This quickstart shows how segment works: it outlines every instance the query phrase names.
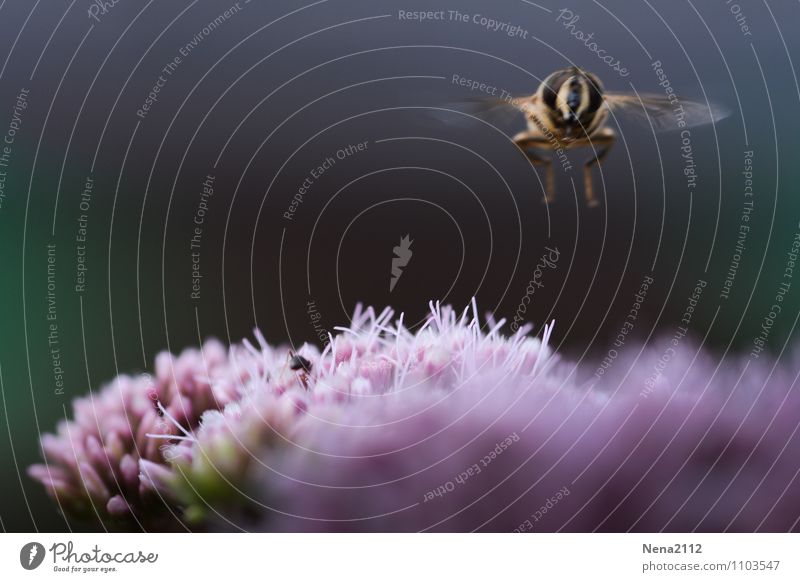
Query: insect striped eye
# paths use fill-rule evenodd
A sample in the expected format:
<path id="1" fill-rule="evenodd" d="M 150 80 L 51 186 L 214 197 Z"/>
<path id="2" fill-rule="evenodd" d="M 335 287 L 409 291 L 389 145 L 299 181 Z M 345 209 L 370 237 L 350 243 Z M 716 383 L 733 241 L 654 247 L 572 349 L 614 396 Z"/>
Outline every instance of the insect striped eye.
<path id="1" fill-rule="evenodd" d="M 551 74 L 542 82 L 541 88 L 543 101 L 548 106 L 554 110 L 557 106 L 557 96 L 563 85 L 572 75 L 569 71 L 558 71 Z"/>

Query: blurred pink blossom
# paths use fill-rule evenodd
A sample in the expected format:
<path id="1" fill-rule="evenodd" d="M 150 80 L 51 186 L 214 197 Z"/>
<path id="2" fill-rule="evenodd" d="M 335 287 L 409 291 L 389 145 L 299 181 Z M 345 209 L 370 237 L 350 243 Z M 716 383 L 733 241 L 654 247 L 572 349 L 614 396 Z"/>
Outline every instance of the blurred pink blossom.
<path id="1" fill-rule="evenodd" d="M 507 337 L 490 316 L 482 326 L 474 303 L 462 312 L 434 304 L 423 327 L 411 332 L 391 310 L 357 309 L 348 328 L 340 328 L 322 352 L 306 344 L 295 353 L 310 364 L 308 371 L 292 365 L 289 349 L 269 346 L 257 332 L 258 346 L 247 341 L 226 351 L 215 342 L 176 358 L 158 356 L 155 390 L 144 377 L 118 379 L 96 396 L 75 401 L 75 420 L 60 425 L 58 435 L 42 437 L 46 463 L 30 469 L 66 509 L 84 516 L 117 517 L 162 529 L 181 519 L 190 527 L 226 530 L 305 531 L 797 531 L 800 518 L 800 399 L 797 388 L 797 366 L 726 358 L 721 362 L 684 340 L 654 378 L 653 372 L 665 350 L 659 341 L 646 348 L 630 344 L 599 382 L 587 377 L 595 369 L 560 360 L 547 345 L 553 325 L 545 326 L 541 340 L 528 335 L 528 326 Z"/>

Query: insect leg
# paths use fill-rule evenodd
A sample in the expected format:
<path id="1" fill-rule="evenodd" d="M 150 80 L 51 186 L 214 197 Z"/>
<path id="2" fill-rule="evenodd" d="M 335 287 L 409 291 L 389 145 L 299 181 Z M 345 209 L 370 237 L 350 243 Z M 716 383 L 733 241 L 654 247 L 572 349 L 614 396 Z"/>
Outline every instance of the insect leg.
<path id="1" fill-rule="evenodd" d="M 591 170 L 594 164 L 600 164 L 605 158 L 616 140 L 616 134 L 609 127 L 596 136 L 591 138 L 590 145 L 594 146 L 595 155 L 586 162 L 584 166 L 584 176 L 585 198 L 588 207 L 595 207 L 599 204 L 594 195 Z M 598 152 L 597 145 L 601 148 Z"/>
<path id="2" fill-rule="evenodd" d="M 529 148 L 549 148 L 550 144 L 544 136 L 539 136 L 524 132 L 512 138 L 515 144 L 519 147 L 534 166 L 545 166 L 545 202 L 553 202 L 555 193 L 555 182 L 552 158 L 546 158 L 530 150 Z"/>

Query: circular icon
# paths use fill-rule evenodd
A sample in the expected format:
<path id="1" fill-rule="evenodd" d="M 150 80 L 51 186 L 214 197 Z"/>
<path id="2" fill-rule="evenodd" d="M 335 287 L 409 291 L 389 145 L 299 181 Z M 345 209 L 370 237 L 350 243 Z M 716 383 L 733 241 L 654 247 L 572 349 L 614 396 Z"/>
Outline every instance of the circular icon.
<path id="1" fill-rule="evenodd" d="M 33 570 L 40 566 L 45 557 L 45 549 L 43 545 L 37 542 L 30 542 L 23 546 L 20 552 L 20 562 L 23 568 L 27 570 Z"/>

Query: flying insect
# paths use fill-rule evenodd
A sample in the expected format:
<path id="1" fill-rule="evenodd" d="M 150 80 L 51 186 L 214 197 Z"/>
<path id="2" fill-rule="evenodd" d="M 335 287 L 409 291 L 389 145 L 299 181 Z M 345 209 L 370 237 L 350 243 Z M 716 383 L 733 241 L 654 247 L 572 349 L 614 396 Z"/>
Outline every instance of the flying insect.
<path id="1" fill-rule="evenodd" d="M 561 152 L 588 145 L 592 150 L 592 155 L 583 167 L 584 191 L 587 206 L 598 206 L 592 182 L 592 167 L 603 162 L 617 138 L 616 131 L 606 125 L 609 117 L 621 113 L 651 126 L 655 132 L 710 123 L 726 116 L 727 112 L 714 104 L 697 102 L 676 97 L 607 92 L 598 77 L 589 71 L 574 66 L 556 71 L 546 77 L 534 94 L 526 97 L 510 97 L 503 99 L 481 99 L 484 112 L 497 108 L 517 110 L 525 116 L 528 128 L 511 138 L 534 165 L 545 167 L 545 202 L 552 202 L 555 197 L 555 180 L 552 157 L 542 156 L 539 150 Z"/>

